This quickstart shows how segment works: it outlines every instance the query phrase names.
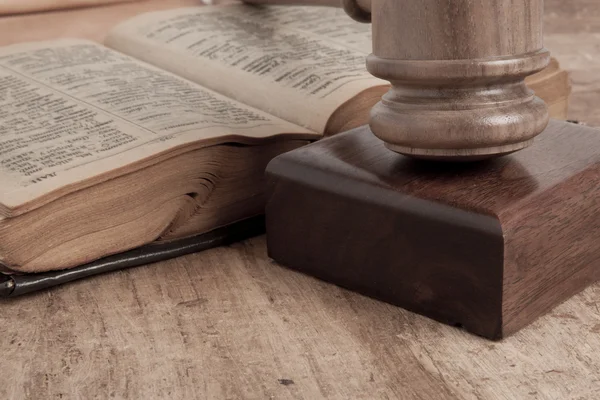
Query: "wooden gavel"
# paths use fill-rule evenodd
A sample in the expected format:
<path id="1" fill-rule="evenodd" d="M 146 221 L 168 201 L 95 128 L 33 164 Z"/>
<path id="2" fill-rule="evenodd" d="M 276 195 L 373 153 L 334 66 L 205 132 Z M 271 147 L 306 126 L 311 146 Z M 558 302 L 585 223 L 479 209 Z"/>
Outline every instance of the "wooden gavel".
<path id="1" fill-rule="evenodd" d="M 545 68 L 550 60 L 549 52 L 543 47 L 543 0 L 514 1 L 510 0 L 491 0 L 483 1 L 461 0 L 244 0 L 248 3 L 343 6 L 347 13 L 358 21 L 372 21 L 373 39 L 373 53 L 367 58 L 367 69 L 373 75 L 391 82 L 392 88 L 371 111 L 370 127 L 373 133 L 385 142 L 388 148 L 399 153 L 419 158 L 453 160 L 469 160 L 487 158 L 510 153 L 529 146 L 548 124 L 548 106 L 525 85 L 525 78 Z"/>

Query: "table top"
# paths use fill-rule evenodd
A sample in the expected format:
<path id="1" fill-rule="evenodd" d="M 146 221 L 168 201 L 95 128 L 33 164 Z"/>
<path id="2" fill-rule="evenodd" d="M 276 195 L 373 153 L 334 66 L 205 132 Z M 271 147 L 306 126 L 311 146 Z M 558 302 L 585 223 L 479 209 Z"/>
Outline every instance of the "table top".
<path id="1" fill-rule="evenodd" d="M 375 301 L 278 266 L 266 256 L 265 237 L 258 238 L 157 264 L 104 275 L 0 303 L 0 341 L 4 352 L 0 362 L 0 398 L 93 398 L 318 399 L 322 398 L 341 399 L 505 399 L 510 398 L 553 399 L 592 399 L 600 396 L 600 284 L 588 288 L 520 332 L 500 342 L 491 342 L 381 302 Z M 600 11 L 593 0 L 546 0 L 546 44 L 566 69 L 571 70 L 574 88 L 570 116 L 600 127 L 600 115 L 594 111 L 600 98 Z M 199 3 L 192 0 L 157 0 L 90 9 L 0 18 L 0 44 L 65 36 L 75 36 L 101 40 L 109 26 L 140 11 Z"/>

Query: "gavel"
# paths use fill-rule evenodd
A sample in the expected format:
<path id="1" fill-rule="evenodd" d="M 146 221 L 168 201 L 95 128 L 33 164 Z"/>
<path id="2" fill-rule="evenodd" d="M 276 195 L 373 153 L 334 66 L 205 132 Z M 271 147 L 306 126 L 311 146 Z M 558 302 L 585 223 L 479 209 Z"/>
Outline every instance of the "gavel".
<path id="1" fill-rule="evenodd" d="M 355 19 L 366 21 L 372 16 L 373 50 L 367 61 L 368 72 L 391 82 L 391 88 L 372 109 L 369 127 L 361 126 L 276 157 L 266 168 L 267 193 L 266 220 L 268 255 L 282 265 L 495 340 L 514 333 L 599 278 L 600 249 L 596 244 L 600 231 L 600 136 L 596 130 L 562 121 L 549 121 L 547 107 L 525 84 L 525 77 L 545 68 L 550 58 L 542 43 L 543 0 L 346 0 L 342 5 Z M 415 161 L 396 152 L 418 158 L 455 161 L 491 158 L 513 152 L 517 153 L 491 161 L 463 165 Z M 534 146 L 526 147 L 543 131 Z"/>
<path id="2" fill-rule="evenodd" d="M 455 161 L 484 159 L 512 153 L 528 146 L 546 127 L 549 119 L 547 105 L 525 85 L 525 78 L 545 68 L 551 59 L 549 53 L 543 46 L 543 0 L 514 1 L 508 0 L 429 0 L 409 1 L 387 0 L 245 0 L 246 3 L 261 4 L 342 6 L 351 17 L 362 22 L 372 22 L 373 52 L 367 59 L 367 69 L 372 75 L 391 82 L 391 89 L 372 110 L 369 124 L 373 133 L 385 143 L 386 147 L 398 153 L 418 158 Z"/>

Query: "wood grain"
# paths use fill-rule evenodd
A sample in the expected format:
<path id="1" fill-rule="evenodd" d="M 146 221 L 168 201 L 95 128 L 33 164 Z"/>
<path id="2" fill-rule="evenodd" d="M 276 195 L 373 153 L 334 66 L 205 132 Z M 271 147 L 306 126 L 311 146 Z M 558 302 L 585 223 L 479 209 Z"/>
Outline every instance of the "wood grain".
<path id="1" fill-rule="evenodd" d="M 278 266 L 266 257 L 265 238 L 257 239 L 161 263 L 78 282 L 0 304 L 0 342 L 2 346 L 0 399 L 123 398 L 218 399 L 469 399 L 478 400 L 533 399 L 594 399 L 600 397 L 600 285 L 596 284 L 577 295 L 521 331 L 496 344 L 379 301 L 372 300 Z M 569 115 L 600 127 L 600 114 L 595 111 L 600 100 L 600 60 L 597 49 L 600 20 L 595 13 L 596 0 L 546 0 L 546 45 L 572 74 L 574 90 Z M 0 19 L 0 43 L 6 44 L 24 40 L 42 40 L 61 35 L 102 39 L 106 28 L 137 12 L 136 8 L 166 8 L 199 3 L 194 0 L 158 0 L 102 8 L 100 20 L 91 9 Z"/>
<path id="2" fill-rule="evenodd" d="M 135 0 L 3 0 L 0 4 L 0 14 L 14 14 L 49 11 L 52 10 L 67 9 L 83 7 L 89 7 L 107 5 L 113 3 L 128 1 L 137 1 Z"/>
<path id="3" fill-rule="evenodd" d="M 358 128 L 276 157 L 267 168 L 270 196 L 267 202 L 266 217 L 269 255 L 279 263 L 336 284 L 394 304 L 491 339 L 499 339 L 515 332 L 566 299 L 600 278 L 600 250 L 596 243 L 600 232 L 600 136 L 596 130 L 564 122 L 552 121 L 532 147 L 504 158 L 474 165 L 449 165 L 442 163 L 419 163 L 387 150 L 383 142 L 373 136 L 367 127 Z"/>
<path id="4" fill-rule="evenodd" d="M 372 110 L 370 124 L 373 133 L 387 144 L 387 148 L 402 154 L 418 158 L 450 160 L 477 160 L 510 153 L 527 147 L 548 123 L 548 107 L 527 88 L 523 79 L 547 67 L 550 55 L 543 46 L 542 34 L 543 0 L 534 0 L 516 3 L 511 0 L 492 0 L 483 2 L 468 0 L 429 0 L 415 1 L 376 0 L 372 5 L 373 39 L 373 54 L 367 59 L 367 68 L 374 76 L 390 81 L 393 87 Z"/>
<path id="5" fill-rule="evenodd" d="M 600 390 L 596 372 L 600 370 L 600 313 L 597 308 L 600 292 L 597 286 L 583 292 L 515 336 L 495 344 L 381 302 L 357 295 L 277 266 L 266 258 L 263 238 L 162 263 L 79 282 L 3 303 L 0 330 L 4 351 L 0 363 L 2 370 L 1 398 L 121 398 L 340 399 L 504 399 L 508 398 L 553 399 L 593 399 Z M 279 379 L 292 380 L 294 384 L 280 384 Z"/>
<path id="6" fill-rule="evenodd" d="M 40 41 L 61 38 L 77 37 L 102 42 L 110 29 L 119 23 L 138 14 L 150 11 L 180 7 L 185 7 L 201 5 L 202 0 L 144 0 L 146 1 L 127 2 L 120 4 L 109 5 L 44 13 L 36 13 L 24 15 L 13 15 L 0 18 L 0 46 L 29 41 Z"/>

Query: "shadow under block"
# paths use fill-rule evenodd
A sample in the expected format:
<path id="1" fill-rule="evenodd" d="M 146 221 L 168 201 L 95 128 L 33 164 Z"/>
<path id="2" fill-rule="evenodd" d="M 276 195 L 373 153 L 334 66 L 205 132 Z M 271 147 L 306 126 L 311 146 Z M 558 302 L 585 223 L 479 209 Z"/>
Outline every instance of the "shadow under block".
<path id="1" fill-rule="evenodd" d="M 461 326 L 473 333 L 492 339 L 499 339 L 518 330 L 599 278 L 600 262 L 600 131 L 564 122 L 552 121 L 532 147 L 508 156 L 485 162 L 465 164 L 433 163 L 413 160 L 390 151 L 364 126 L 276 157 L 267 168 L 269 195 L 266 211 L 268 250 L 271 257 L 283 265 L 449 324 Z"/>

